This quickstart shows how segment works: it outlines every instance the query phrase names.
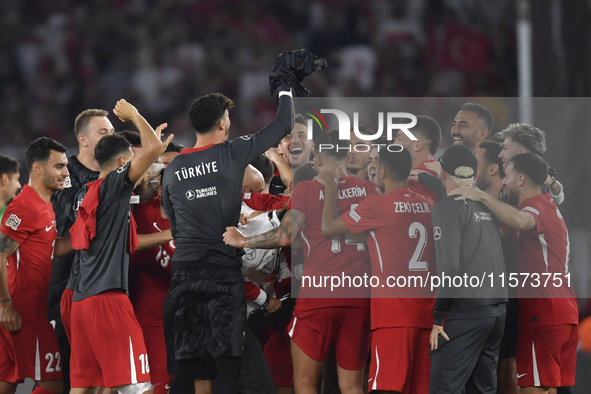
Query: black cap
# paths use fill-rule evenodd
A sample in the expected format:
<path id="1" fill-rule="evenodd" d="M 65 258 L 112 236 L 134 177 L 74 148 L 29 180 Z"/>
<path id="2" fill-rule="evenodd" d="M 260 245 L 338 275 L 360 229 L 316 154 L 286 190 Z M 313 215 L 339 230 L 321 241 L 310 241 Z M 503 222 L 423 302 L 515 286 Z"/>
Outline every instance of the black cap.
<path id="1" fill-rule="evenodd" d="M 474 152 L 468 147 L 459 143 L 458 145 L 453 145 L 445 150 L 443 154 L 439 159 L 442 169 L 447 173 L 458 178 L 470 178 L 474 176 L 477 170 L 478 163 Z M 470 176 L 455 174 L 456 169 L 463 166 L 468 167 L 474 171 Z"/>

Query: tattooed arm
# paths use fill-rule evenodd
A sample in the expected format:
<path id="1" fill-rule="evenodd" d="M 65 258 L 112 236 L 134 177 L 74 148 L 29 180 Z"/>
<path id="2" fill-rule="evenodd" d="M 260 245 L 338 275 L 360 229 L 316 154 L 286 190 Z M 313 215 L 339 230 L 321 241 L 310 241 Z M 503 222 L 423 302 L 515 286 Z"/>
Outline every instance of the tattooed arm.
<path id="1" fill-rule="evenodd" d="M 279 227 L 259 235 L 249 237 L 245 237 L 234 227 L 227 227 L 223 236 L 225 243 L 238 248 L 249 247 L 247 248 L 271 249 L 288 246 L 292 243 L 292 234 L 295 235 L 300 232 L 305 222 L 305 214 L 296 209 L 290 209 L 284 217 Z"/>
<path id="2" fill-rule="evenodd" d="M 20 244 L 0 232 L 0 300 L 1 304 L 0 315 L 0 323 L 6 328 L 11 331 L 19 330 L 22 326 L 22 321 L 20 316 L 12 304 L 8 283 L 7 264 L 7 259 L 16 251 Z"/>
<path id="3" fill-rule="evenodd" d="M 165 168 L 163 164 L 159 163 L 153 163 L 146 171 L 141 179 L 136 183 L 134 192 L 140 197 L 140 204 L 151 200 L 155 193 L 158 189 L 158 177 L 161 171 Z"/>

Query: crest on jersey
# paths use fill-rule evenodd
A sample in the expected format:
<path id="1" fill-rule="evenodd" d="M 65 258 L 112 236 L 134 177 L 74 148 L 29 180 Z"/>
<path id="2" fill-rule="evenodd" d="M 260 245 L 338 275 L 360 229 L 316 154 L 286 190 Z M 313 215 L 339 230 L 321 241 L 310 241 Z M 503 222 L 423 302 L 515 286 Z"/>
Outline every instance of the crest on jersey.
<path id="1" fill-rule="evenodd" d="M 8 218 L 5 223 L 6 226 L 16 231 L 21 222 L 21 219 L 15 214 L 11 214 Z"/>
<path id="2" fill-rule="evenodd" d="M 70 177 L 69 176 L 65 178 L 64 183 L 64 188 L 71 188 L 72 186 Z"/>

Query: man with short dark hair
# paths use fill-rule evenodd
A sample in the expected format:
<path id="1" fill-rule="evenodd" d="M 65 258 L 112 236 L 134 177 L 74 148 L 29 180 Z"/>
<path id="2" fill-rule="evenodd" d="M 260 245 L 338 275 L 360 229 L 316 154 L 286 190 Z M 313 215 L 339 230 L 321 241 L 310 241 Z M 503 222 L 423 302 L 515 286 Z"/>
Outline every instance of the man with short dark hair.
<path id="1" fill-rule="evenodd" d="M 413 160 L 413 170 L 422 170 L 431 173 L 432 175 L 439 176 L 439 174 L 428 168 L 425 163 L 437 163 L 434 156 L 438 149 L 441 141 L 441 127 L 435 119 L 429 116 L 423 115 L 417 115 L 417 124 L 408 130 L 418 139 L 415 141 L 411 140 L 404 132 L 398 132 L 396 138 L 395 143 L 407 147 L 411 153 Z"/>
<path id="2" fill-rule="evenodd" d="M 184 147 L 182 144 L 177 143 L 173 141 L 171 141 L 167 147 L 165 151 L 160 157 L 160 163 L 164 164 L 166 166 L 170 164 L 175 157 L 183 151 Z"/>
<path id="3" fill-rule="evenodd" d="M 502 186 L 502 180 L 505 176 L 503 164 L 499 156 L 503 146 L 499 143 L 491 140 L 487 140 L 480 143 L 478 151 L 475 154 L 478 161 L 478 176 L 475 181 L 475 186 L 481 190 L 492 196 L 497 195 L 498 197 Z"/>
<path id="4" fill-rule="evenodd" d="M 348 174 L 363 180 L 369 180 L 368 169 L 372 147 L 372 141 L 367 141 L 358 137 L 351 128 L 350 146 L 350 150 L 346 168 Z M 372 135 L 376 133 L 368 127 L 363 125 L 359 125 L 358 128 L 360 134 L 367 135 Z"/>
<path id="5" fill-rule="evenodd" d="M 369 247 L 373 278 L 377 277 L 382 284 L 388 283 L 389 278 L 413 277 L 426 282 L 431 274 L 435 274 L 435 261 L 431 220 L 432 200 L 409 190 L 407 181 L 413 162 L 410 151 L 404 147 L 401 151 L 389 151 L 384 147 L 380 152 L 377 173 L 380 186 L 384 188 L 385 196 L 374 195 L 364 198 L 360 203 L 341 215 L 337 216 L 337 189 L 333 174 L 323 174 L 319 176 L 325 186 L 326 199 L 323 207 L 322 226 L 324 236 L 331 237 L 348 234 L 364 234 Z M 428 394 L 429 382 L 426 378 L 430 371 L 429 346 L 428 341 L 432 326 L 434 298 L 431 290 L 418 284 L 405 288 L 371 286 L 371 327 L 372 331 L 371 352 L 372 360 L 369 373 L 369 389 L 382 393 L 405 393 Z M 401 208 L 406 206 L 415 208 L 406 210 Z"/>
<path id="6" fill-rule="evenodd" d="M 522 394 L 554 393 L 557 387 L 572 386 L 575 380 L 576 350 L 578 343 L 578 311 L 576 298 L 572 289 L 566 282 L 566 276 L 569 272 L 570 243 L 565 223 L 555 203 L 541 188 L 548 174 L 548 165 L 540 156 L 533 153 L 522 153 L 512 157 L 505 169 L 506 175 L 503 182 L 508 192 L 508 203 L 517 205 L 518 209 L 474 188 L 468 187 L 457 188 L 453 193 L 458 195 L 457 199 L 463 198 L 481 202 L 502 222 L 515 231 L 503 227 L 504 232 L 512 235 L 518 246 L 517 267 L 519 273 L 528 274 L 529 281 L 520 274 L 517 286 L 520 300 L 519 335 L 516 358 L 518 383 Z M 545 277 L 552 277 L 553 283 L 544 286 Z"/>
<path id="7" fill-rule="evenodd" d="M 20 172 L 19 174 L 20 166 L 17 160 L 0 152 L 0 222 L 7 207 L 6 206 L 15 196 L 18 191 L 21 187 L 19 180 Z"/>
<path id="8" fill-rule="evenodd" d="M 99 175 L 99 167 L 95 157 L 95 147 L 103 136 L 114 134 L 114 129 L 108 117 L 108 112 L 101 109 L 89 109 L 80 113 L 77 117 L 74 124 L 74 131 L 78 142 L 79 154 L 68 157 L 68 165 L 69 177 L 63 190 L 56 192 L 52 195 L 51 200 L 56 216 L 56 227 L 59 237 L 68 237 L 70 229 L 74 222 L 70 214 L 73 210 L 76 195 L 83 185 L 97 180 Z M 54 260 L 51 279 L 49 286 L 48 311 L 48 318 L 55 323 L 55 329 L 62 357 L 61 362 L 64 378 L 64 393 L 68 393 L 70 388 L 69 371 L 70 348 L 68 339 L 62 323 L 61 309 L 60 304 L 69 279 L 71 269 L 74 259 L 74 252 Z"/>
<path id="9" fill-rule="evenodd" d="M 76 281 L 71 311 L 71 342 L 72 346 L 71 369 L 71 393 L 86 393 L 90 387 L 115 387 L 124 392 L 142 393 L 151 390 L 149 367 L 143 336 L 127 294 L 128 288 L 129 253 L 135 250 L 139 240 L 129 203 L 135 185 L 163 151 L 173 135 L 164 142 L 160 142 L 160 132 L 166 125 L 161 125 L 155 132 L 133 106 L 124 100 L 119 100 L 113 112 L 123 121 L 132 121 L 140 131 L 142 150 L 134 157 L 129 142 L 119 135 L 104 136 L 97 144 L 94 154 L 100 169 L 99 179 L 83 187 L 76 197 L 77 218 L 71 229 L 73 248 L 79 251 L 79 273 Z M 154 235 L 154 246 L 168 240 L 159 233 Z"/>
<path id="10" fill-rule="evenodd" d="M 63 190 L 68 176 L 66 148 L 55 140 L 45 137 L 41 137 L 30 144 L 26 152 L 26 162 L 30 177 L 29 183 L 7 208 L 0 227 L 0 348 L 0 391 L 9 394 L 15 392 L 17 384 L 27 378 L 35 379 L 35 394 L 60 394 L 63 389 L 60 352 L 54 331 L 47 317 L 48 288 L 54 256 L 61 256 L 72 251 L 70 239 L 58 238 L 55 226 L 55 215 L 49 199 L 54 192 Z"/>
<path id="11" fill-rule="evenodd" d="M 140 133 L 136 131 L 130 130 L 123 130 L 115 132 L 123 137 L 131 144 L 134 155 L 136 155 L 142 147 Z"/>
<path id="12" fill-rule="evenodd" d="M 326 63 L 305 50 L 280 54 L 270 74 L 271 94 L 279 100 L 279 106 L 275 120 L 255 134 L 241 136 L 232 141 L 227 141 L 230 125 L 229 112 L 234 106 L 233 101 L 220 93 L 213 93 L 199 98 L 192 103 L 189 116 L 197 135 L 197 141 L 194 148 L 184 150 L 166 169 L 163 176 L 163 200 L 165 211 L 169 218 L 176 245 L 173 261 L 170 297 L 174 328 L 176 365 L 171 394 L 192 392 L 194 378 L 201 382 L 212 380 L 215 373 L 212 368 L 212 356 L 218 371 L 213 393 L 232 393 L 237 391 L 241 365 L 242 345 L 245 329 L 246 304 L 241 272 L 241 251 L 224 243 L 222 236 L 227 226 L 237 225 L 239 221 L 244 170 L 253 158 L 265 152 L 292 130 L 295 116 L 291 88 L 304 94 L 309 93 L 301 84 L 302 77 L 325 67 Z"/>
<path id="13" fill-rule="evenodd" d="M 260 171 L 263 176 L 265 184 L 265 189 L 264 187 L 263 193 L 269 193 L 270 184 L 274 176 L 274 164 L 267 156 L 263 154 L 258 156 L 252 160 L 250 164 L 254 166 L 258 170 Z"/>
<path id="14" fill-rule="evenodd" d="M 496 373 L 499 348 L 504 329 L 507 297 L 507 289 L 483 280 L 479 287 L 463 286 L 456 287 L 444 278 L 481 277 L 486 273 L 496 278 L 504 274 L 505 270 L 498 225 L 491 213 L 483 204 L 470 201 L 455 201 L 453 197 L 443 196 L 433 205 L 432 220 L 437 268 L 441 283 L 437 291 L 437 298 L 433 312 L 434 320 L 431 336 L 431 358 L 430 393 L 460 393 L 464 386 L 467 392 L 495 394 L 497 383 Z M 470 186 L 477 175 L 477 160 L 471 148 L 460 144 L 449 147 L 439 160 L 442 167 L 441 181 L 447 194 L 461 185 Z"/>
<path id="15" fill-rule="evenodd" d="M 271 148 L 264 154 L 271 159 L 276 168 L 275 175 L 271 181 L 269 192 L 274 195 L 281 194 L 285 192 L 291 192 L 294 185 L 290 186 L 292 179 L 292 170 L 294 170 L 300 165 L 309 161 L 314 145 L 313 141 L 308 139 L 308 132 L 306 122 L 304 118 L 301 114 L 297 114 L 294 122 L 294 126 L 290 134 L 289 134 L 281 140 L 277 148 Z"/>
<path id="16" fill-rule="evenodd" d="M 453 144 L 462 144 L 467 146 L 475 152 L 478 150 L 479 143 L 489 138 L 493 131 L 494 121 L 494 117 L 490 111 L 485 107 L 479 104 L 473 103 L 464 103 L 455 117 L 451 129 L 451 138 Z"/>

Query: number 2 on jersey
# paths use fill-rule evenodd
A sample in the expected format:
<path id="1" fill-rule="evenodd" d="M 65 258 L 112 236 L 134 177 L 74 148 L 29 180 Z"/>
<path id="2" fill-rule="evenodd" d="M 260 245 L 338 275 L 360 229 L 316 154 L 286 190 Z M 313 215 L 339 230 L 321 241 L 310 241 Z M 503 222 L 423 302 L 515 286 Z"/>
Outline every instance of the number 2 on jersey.
<path id="1" fill-rule="evenodd" d="M 409 271 L 428 271 L 428 263 L 424 261 L 421 261 L 421 259 L 427 243 L 427 231 L 423 225 L 419 222 L 413 222 L 409 228 L 409 238 L 415 238 L 419 237 L 418 243 L 413 254 L 409 263 Z"/>

